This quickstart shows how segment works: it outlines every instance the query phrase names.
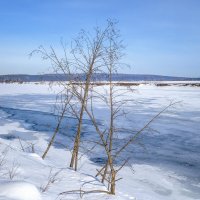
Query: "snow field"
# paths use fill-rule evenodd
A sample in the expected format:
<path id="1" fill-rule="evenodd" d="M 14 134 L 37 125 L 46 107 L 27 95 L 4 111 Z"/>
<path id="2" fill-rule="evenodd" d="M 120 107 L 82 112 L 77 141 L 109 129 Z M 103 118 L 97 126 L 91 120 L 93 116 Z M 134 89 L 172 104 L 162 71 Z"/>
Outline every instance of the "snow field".
<path id="1" fill-rule="evenodd" d="M 15 200 L 47 200 L 62 199 L 75 200 L 80 199 L 80 193 L 59 196 L 60 193 L 72 190 L 105 190 L 106 188 L 94 177 L 96 170 L 99 166 L 91 161 L 86 156 L 82 156 L 79 167 L 79 171 L 75 172 L 68 168 L 71 153 L 65 148 L 52 147 L 46 159 L 42 160 L 41 156 L 46 146 L 51 133 L 43 131 L 39 131 L 30 129 L 30 124 L 24 121 L 25 116 L 21 120 L 12 118 L 10 114 L 0 109 L 0 164 L 2 159 L 4 160 L 0 166 L 0 199 Z M 117 183 L 117 192 L 116 196 L 109 196 L 105 194 L 99 193 L 84 195 L 82 200 L 130 200 L 128 199 L 141 200 L 200 200 L 200 184 L 197 179 L 196 186 L 186 177 L 176 173 L 176 171 L 181 171 L 180 165 L 176 165 L 177 169 L 170 168 L 164 163 L 138 163 L 136 162 L 132 164 L 132 169 L 126 167 L 120 172 L 119 176 L 124 178 Z M 174 86 L 159 88 L 153 85 L 147 86 L 143 86 L 135 87 L 134 98 L 146 104 L 139 104 L 135 107 L 130 107 L 147 116 L 151 110 L 158 110 L 172 100 L 183 101 L 176 108 L 173 113 L 165 113 L 170 118 L 179 119 L 185 123 L 178 125 L 176 121 L 173 130 L 178 130 L 182 133 L 182 129 L 190 131 L 191 127 L 183 126 L 185 124 L 192 124 L 191 138 L 186 141 L 191 145 L 198 144 L 199 139 L 199 135 L 198 131 L 200 127 L 193 124 L 199 124 L 200 120 L 199 115 L 194 113 L 200 111 L 200 92 L 199 88 L 183 87 Z M 21 109 L 22 110 L 32 110 L 48 112 L 52 112 L 52 107 L 55 101 L 55 93 L 60 89 L 54 86 L 54 91 L 49 90 L 48 84 L 0 84 L 0 101 L 1 107 Z M 104 117 L 106 124 L 105 106 L 101 102 L 95 101 L 95 108 L 99 118 Z M 47 188 L 49 180 L 58 172 L 59 172 L 54 183 L 50 183 Z M 191 153 L 185 156 L 196 159 L 196 154 Z M 96 87 L 99 92 L 105 92 L 104 87 Z M 34 144 L 35 153 L 31 151 L 30 144 Z M 167 151 L 159 150 L 167 156 Z M 179 115 L 183 111 L 187 113 L 184 115 Z M 23 151 L 20 141 L 25 148 Z M 39 120 L 43 123 L 43 117 Z M 179 139 L 179 131 L 176 134 Z M 170 121 L 166 121 L 167 126 Z M 160 126 L 161 130 L 165 126 Z M 167 134 L 164 130 L 162 134 Z M 197 170 L 196 177 L 199 175 Z M 170 150 L 174 146 L 170 146 Z M 45 191 L 42 190 L 47 187 Z"/>

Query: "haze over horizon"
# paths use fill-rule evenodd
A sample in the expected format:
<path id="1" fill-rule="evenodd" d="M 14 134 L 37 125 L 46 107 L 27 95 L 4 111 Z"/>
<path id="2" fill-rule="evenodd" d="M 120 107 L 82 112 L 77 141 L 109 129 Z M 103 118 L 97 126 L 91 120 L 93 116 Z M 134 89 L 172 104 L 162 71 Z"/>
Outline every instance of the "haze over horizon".
<path id="1" fill-rule="evenodd" d="M 126 47 L 124 61 L 131 65 L 131 70 L 126 69 L 120 72 L 125 73 L 163 75 L 185 77 L 200 77 L 200 12 L 200 1 L 196 0 L 170 0 L 166 1 L 158 0 L 154 0 L 150 1 L 146 0 L 137 1 L 123 0 L 125 1 L 107 0 L 98 1 L 86 0 L 71 0 L 67 1 L 61 0 L 57 1 L 21 0 L 17 1 L 3 0 L 0 3 L 0 12 L 1 16 L 0 25 L 1 26 L 0 39 L 1 44 L 0 49 L 0 74 L 33 74 L 50 73 L 48 63 L 42 62 L 40 58 L 34 55 L 30 60 L 28 54 L 40 45 L 48 46 L 52 45 L 57 48 L 61 38 L 68 42 L 75 37 L 81 28 L 91 31 L 93 27 L 97 25 L 103 27 L 108 18 L 119 20 L 119 28 Z"/>

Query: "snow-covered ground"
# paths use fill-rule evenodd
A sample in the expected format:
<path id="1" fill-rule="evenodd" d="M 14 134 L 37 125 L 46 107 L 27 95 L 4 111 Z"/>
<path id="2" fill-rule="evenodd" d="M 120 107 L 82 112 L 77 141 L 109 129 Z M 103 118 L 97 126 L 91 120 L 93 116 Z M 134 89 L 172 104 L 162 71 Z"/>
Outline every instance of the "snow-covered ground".
<path id="1" fill-rule="evenodd" d="M 80 198 L 80 194 L 71 194 L 58 196 L 58 194 L 66 191 L 83 189 L 87 190 L 100 189 L 105 189 L 105 186 L 100 183 L 98 179 L 94 177 L 99 164 L 95 161 L 101 157 L 101 152 L 95 152 L 99 155 L 89 157 L 81 156 L 78 173 L 69 168 L 70 151 L 66 147 L 70 147 L 72 134 L 76 121 L 71 118 L 65 120 L 71 125 L 70 130 L 66 135 L 66 127 L 62 127 L 54 145 L 50 151 L 46 159 L 42 161 L 41 156 L 53 131 L 56 121 L 55 116 L 53 114 L 56 93 L 59 91 L 59 87 L 53 87 L 52 91 L 47 84 L 43 84 L 27 83 L 28 84 L 0 84 L 0 199 L 49 200 L 58 199 L 66 199 L 71 200 Z M 106 199 L 125 200 L 131 199 L 144 200 L 185 200 L 200 199 L 200 88 L 196 87 L 181 87 L 177 86 L 157 87 L 152 84 L 150 85 L 142 85 L 133 87 L 134 93 L 128 94 L 128 96 L 132 95 L 136 102 L 128 107 L 132 114 L 128 117 L 132 118 L 130 122 L 119 121 L 118 124 L 133 126 L 137 131 L 153 116 L 172 101 L 181 101 L 171 108 L 152 124 L 151 130 L 157 130 L 145 132 L 138 140 L 139 145 L 134 143 L 127 151 L 131 156 L 130 163 L 132 167 L 128 166 L 124 167 L 120 173 L 120 177 L 124 178 L 117 183 L 117 192 L 116 196 L 109 196 L 105 194 L 92 194 L 84 195 L 82 199 L 92 200 L 97 199 L 108 200 Z M 97 117 L 102 123 L 106 123 L 106 106 L 100 102 L 96 101 L 94 106 Z M 84 125 L 84 129 L 85 137 L 92 137 L 92 130 L 90 121 L 85 118 Z M 102 93 L 106 87 L 100 86 L 95 89 Z M 127 135 L 123 133 L 118 139 L 123 140 Z M 49 180 L 55 182 L 48 185 Z"/>

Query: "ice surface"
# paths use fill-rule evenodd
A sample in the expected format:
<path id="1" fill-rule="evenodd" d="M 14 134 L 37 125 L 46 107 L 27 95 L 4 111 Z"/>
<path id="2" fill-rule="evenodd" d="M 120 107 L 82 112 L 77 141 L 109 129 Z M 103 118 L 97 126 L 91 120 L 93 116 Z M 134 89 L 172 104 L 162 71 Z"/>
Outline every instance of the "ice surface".
<path id="1" fill-rule="evenodd" d="M 157 130 L 157 132 L 149 130 L 144 133 L 125 153 L 131 155 L 131 162 L 132 169 L 127 166 L 122 170 L 120 174 L 123 178 L 117 185 L 117 195 L 114 197 L 109 197 L 104 194 L 95 194 L 82 197 L 87 200 L 100 199 L 113 199 L 162 200 L 187 200 L 200 199 L 200 134 L 200 89 L 192 87 L 183 87 L 173 86 L 161 88 L 153 85 L 134 87 L 135 91 L 132 95 L 138 101 L 127 108 L 135 114 L 127 117 L 132 118 L 130 122 L 118 121 L 119 126 L 125 125 L 137 130 L 156 113 L 172 100 L 181 102 L 162 116 L 151 126 L 152 130 Z M 68 190 L 84 188 L 88 190 L 96 188 L 106 189 L 94 176 L 96 170 L 103 161 L 101 149 L 97 149 L 98 156 L 82 157 L 80 163 L 79 172 L 75 173 L 71 170 L 67 168 L 69 164 L 70 153 L 66 148 L 66 144 L 69 149 L 72 144 L 72 137 L 74 128 L 77 120 L 66 117 L 65 122 L 69 122 L 70 126 L 63 125 L 55 144 L 48 155 L 46 160 L 42 161 L 41 157 L 48 140 L 55 126 L 56 117 L 52 114 L 55 101 L 55 95 L 59 88 L 55 87 L 52 92 L 47 85 L 48 84 L 0 84 L 0 145 L 1 152 L 6 152 L 5 162 L 4 167 L 0 168 L 1 180 L 4 184 L 9 178 L 7 169 L 11 169 L 14 163 L 17 169 L 17 174 L 11 182 L 18 181 L 24 181 L 36 186 L 39 189 L 47 183 L 49 174 L 52 168 L 54 172 L 62 169 L 59 181 L 51 185 L 47 191 L 42 194 L 42 199 L 55 199 L 59 193 Z M 98 122 L 106 125 L 107 114 L 106 116 L 107 109 L 105 105 L 97 101 L 95 103 L 95 109 L 98 119 L 105 119 Z M 83 140 L 94 136 L 90 121 L 85 118 L 84 125 L 84 135 Z M 116 140 L 116 143 L 121 142 L 129 136 L 126 132 L 122 132 Z M 68 195 L 65 199 L 79 199 L 79 195 Z M 30 144 L 35 144 L 35 153 L 31 153 Z M 98 92 L 105 92 L 106 87 L 97 87 Z M 22 151 L 18 138 L 20 138 L 22 143 L 26 149 Z M 2 191 L 3 184 L 0 184 L 0 191 Z M 0 158 L 4 155 L 1 153 Z M 11 199 L 15 197 L 8 197 Z"/>

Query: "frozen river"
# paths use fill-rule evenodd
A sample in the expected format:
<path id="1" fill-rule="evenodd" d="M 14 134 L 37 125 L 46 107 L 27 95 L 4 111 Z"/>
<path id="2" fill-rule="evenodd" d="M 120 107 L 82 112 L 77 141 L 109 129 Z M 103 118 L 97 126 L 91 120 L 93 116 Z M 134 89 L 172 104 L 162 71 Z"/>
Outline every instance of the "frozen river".
<path id="1" fill-rule="evenodd" d="M 135 130 L 140 130 L 144 125 L 149 120 L 172 101 L 180 102 L 176 104 L 152 123 L 150 127 L 122 154 L 122 157 L 129 156 L 131 164 L 145 164 L 161 168 L 168 171 L 171 171 L 181 177 L 181 181 L 189 191 L 187 195 L 194 199 L 200 199 L 200 192 L 199 188 L 200 180 L 200 88 L 194 87 L 181 87 L 177 86 L 161 87 L 156 87 L 152 85 L 139 86 L 134 88 L 133 98 L 137 100 L 136 103 L 129 105 L 130 112 L 129 116 L 130 121 L 117 121 L 118 126 L 125 126 Z M 55 116 L 52 115 L 56 89 L 54 87 L 54 92 L 48 89 L 48 85 L 24 84 L 0 84 L 0 110 L 8 115 L 8 119 L 19 121 L 24 121 L 30 125 L 29 129 L 47 133 L 51 133 L 56 125 Z M 67 116 L 60 132 L 66 138 L 69 149 L 72 144 L 73 136 L 76 124 L 76 120 Z M 99 123 L 106 124 L 106 117 L 107 110 L 106 106 L 96 101 L 95 110 Z M 95 134 L 93 129 L 89 120 L 85 119 L 83 131 L 83 140 L 92 140 Z M 102 164 L 104 160 L 102 156 L 101 148 L 97 148 L 94 153 L 89 156 L 91 160 L 98 164 Z M 123 131 L 115 141 L 116 146 L 122 143 L 130 135 Z M 61 148 L 65 143 L 62 136 L 58 136 L 57 140 L 56 147 Z M 100 87 L 96 90 L 103 91 Z"/>

